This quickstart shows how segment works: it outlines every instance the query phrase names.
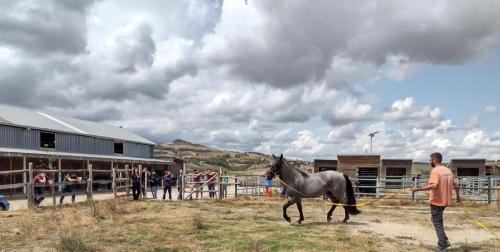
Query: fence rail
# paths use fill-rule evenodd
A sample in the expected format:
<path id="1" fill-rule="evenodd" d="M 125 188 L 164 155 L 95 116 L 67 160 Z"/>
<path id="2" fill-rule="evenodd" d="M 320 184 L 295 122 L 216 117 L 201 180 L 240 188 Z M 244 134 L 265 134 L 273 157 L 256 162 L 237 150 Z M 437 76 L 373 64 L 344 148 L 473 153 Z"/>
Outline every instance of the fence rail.
<path id="1" fill-rule="evenodd" d="M 22 188 L 30 208 L 34 207 L 34 198 L 42 196 L 51 196 L 56 205 L 56 196 L 79 195 L 86 194 L 88 199 L 92 199 L 94 191 L 100 191 L 104 185 L 104 191 L 111 192 L 117 197 L 130 194 L 132 169 L 126 165 L 124 169 L 113 168 L 108 170 L 98 169 L 93 169 L 90 163 L 86 169 L 34 169 L 30 162 L 24 170 L 1 171 L 0 176 L 23 175 L 23 183 L 16 183 L 0 185 L 0 190 L 13 190 Z M 205 178 L 195 182 L 190 174 L 184 175 L 184 181 L 173 181 L 172 186 L 180 188 L 180 199 L 190 198 L 194 195 L 201 194 L 201 200 L 207 192 L 213 198 L 219 198 L 247 196 L 264 196 L 267 188 L 282 190 L 287 188 L 273 181 L 271 186 L 264 185 L 264 177 L 256 175 L 223 176 L 221 171 L 214 174 L 210 181 Z M 388 176 L 384 178 L 372 176 L 360 176 L 351 178 L 357 197 L 383 198 L 401 189 L 427 186 L 429 178 L 425 176 Z M 500 176 L 490 177 L 457 177 L 462 200 L 479 202 L 500 204 Z M 70 183 L 61 181 L 63 173 L 83 173 L 86 177 L 80 182 Z M 397 195 L 396 199 L 421 200 L 427 199 L 426 193 L 422 192 L 415 193 L 405 192 Z M 41 172 L 51 174 L 52 183 L 39 184 L 34 182 L 34 174 Z M 148 176 L 143 176 L 142 186 L 147 191 L 150 186 Z M 66 185 L 81 189 L 68 193 L 62 190 Z M 108 174 L 110 179 L 103 178 L 101 174 Z M 139 173 L 143 174 L 142 168 L 139 164 Z"/>

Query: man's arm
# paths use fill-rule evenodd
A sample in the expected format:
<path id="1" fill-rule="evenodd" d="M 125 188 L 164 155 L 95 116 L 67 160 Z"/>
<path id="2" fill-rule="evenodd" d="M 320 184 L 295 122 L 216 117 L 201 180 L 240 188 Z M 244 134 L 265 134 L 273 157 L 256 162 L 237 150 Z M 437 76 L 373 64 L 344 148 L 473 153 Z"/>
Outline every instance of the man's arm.
<path id="1" fill-rule="evenodd" d="M 437 184 L 433 183 L 431 183 L 431 184 L 425 187 L 418 188 L 414 188 L 410 191 L 414 192 L 423 191 L 427 191 L 437 188 Z"/>
<path id="2" fill-rule="evenodd" d="M 460 188 L 457 182 L 456 181 L 455 179 L 454 182 L 454 186 L 456 194 L 457 199 L 457 203 L 461 203 L 460 192 Z"/>

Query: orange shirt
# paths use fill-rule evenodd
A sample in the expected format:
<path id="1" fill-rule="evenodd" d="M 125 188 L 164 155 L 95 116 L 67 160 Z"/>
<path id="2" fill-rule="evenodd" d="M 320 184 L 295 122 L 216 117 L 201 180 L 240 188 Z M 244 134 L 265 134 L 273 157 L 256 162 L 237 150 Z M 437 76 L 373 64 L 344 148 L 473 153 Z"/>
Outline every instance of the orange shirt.
<path id="1" fill-rule="evenodd" d="M 437 188 L 431 190 L 429 196 L 429 200 L 430 204 L 438 206 L 450 206 L 452 198 L 452 190 L 454 187 L 455 182 L 455 178 L 453 174 L 450 169 L 444 166 L 436 166 L 431 172 L 429 180 L 429 184 L 436 184 Z"/>

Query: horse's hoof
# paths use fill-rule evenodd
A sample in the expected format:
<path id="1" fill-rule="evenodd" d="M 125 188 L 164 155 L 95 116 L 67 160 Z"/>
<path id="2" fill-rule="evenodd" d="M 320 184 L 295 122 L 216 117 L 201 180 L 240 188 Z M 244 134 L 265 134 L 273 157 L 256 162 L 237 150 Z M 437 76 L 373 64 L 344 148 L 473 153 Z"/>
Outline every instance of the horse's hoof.
<path id="1" fill-rule="evenodd" d="M 285 217 L 285 220 L 290 223 L 291 223 L 291 218 L 289 217 Z"/>
<path id="2" fill-rule="evenodd" d="M 327 218 L 327 222 L 330 223 L 331 223 L 332 219 L 333 218 Z"/>
<path id="3" fill-rule="evenodd" d="M 344 224 L 347 224 L 347 220 L 346 219 L 342 221 Z"/>

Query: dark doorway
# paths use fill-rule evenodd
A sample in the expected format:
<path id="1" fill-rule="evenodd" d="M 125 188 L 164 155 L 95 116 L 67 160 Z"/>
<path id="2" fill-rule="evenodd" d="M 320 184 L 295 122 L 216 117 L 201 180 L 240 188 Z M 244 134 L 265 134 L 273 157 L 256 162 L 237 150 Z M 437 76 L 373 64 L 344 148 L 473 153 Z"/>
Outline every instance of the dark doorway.
<path id="1" fill-rule="evenodd" d="M 457 168 L 457 175 L 458 177 L 471 176 L 479 176 L 479 168 Z"/>
<path id="2" fill-rule="evenodd" d="M 402 178 L 403 179 L 406 175 L 406 168 L 390 167 L 391 168 L 386 168 L 386 179 L 389 180 L 400 180 L 402 181 L 387 181 L 386 184 L 386 188 L 403 188 Z"/>
<path id="3" fill-rule="evenodd" d="M 357 184 L 359 193 L 376 193 L 377 180 L 378 174 L 378 168 L 358 168 L 358 180 Z"/>

